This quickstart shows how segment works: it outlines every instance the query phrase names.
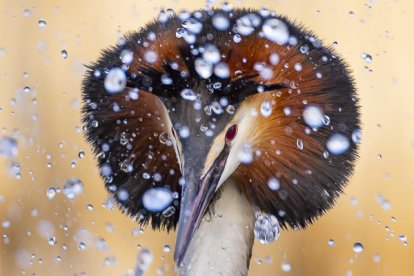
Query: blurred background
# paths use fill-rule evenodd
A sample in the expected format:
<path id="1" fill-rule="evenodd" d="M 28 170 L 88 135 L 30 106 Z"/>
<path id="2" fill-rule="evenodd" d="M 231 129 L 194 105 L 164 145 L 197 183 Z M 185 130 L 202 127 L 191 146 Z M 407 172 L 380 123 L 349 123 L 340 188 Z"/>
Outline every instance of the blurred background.
<path id="1" fill-rule="evenodd" d="M 149 20 L 157 16 L 161 9 L 188 10 L 205 7 L 206 1 L 168 0 L 132 0 L 114 1 L 92 0 L 53 1 L 47 0 L 27 1 L 1 0 L 0 5 L 0 275 L 124 275 L 134 270 L 137 253 L 144 248 L 151 250 L 153 260 L 146 275 L 175 275 L 173 256 L 175 233 L 154 232 L 149 229 L 141 229 L 107 201 L 107 196 L 93 157 L 83 137 L 80 119 L 80 89 L 84 66 L 97 58 L 101 49 L 116 43 L 124 32 L 137 30 Z M 347 189 L 334 208 L 305 231 L 283 231 L 279 239 L 270 245 L 262 245 L 256 242 L 251 263 L 251 275 L 414 275 L 414 247 L 410 242 L 414 235 L 414 220 L 412 212 L 414 205 L 414 93 L 412 86 L 414 6 L 412 1 L 392 0 L 329 0 L 315 1 L 293 0 L 247 0 L 230 2 L 235 6 L 260 8 L 264 6 L 303 23 L 320 36 L 326 45 L 332 45 L 347 60 L 355 78 L 362 106 L 363 137 L 356 169 Z M 70 201 L 67 196 L 69 192 L 64 186 L 80 180 L 85 189 Z M 353 248 L 355 243 L 361 243 L 365 249 L 358 255 Z"/>

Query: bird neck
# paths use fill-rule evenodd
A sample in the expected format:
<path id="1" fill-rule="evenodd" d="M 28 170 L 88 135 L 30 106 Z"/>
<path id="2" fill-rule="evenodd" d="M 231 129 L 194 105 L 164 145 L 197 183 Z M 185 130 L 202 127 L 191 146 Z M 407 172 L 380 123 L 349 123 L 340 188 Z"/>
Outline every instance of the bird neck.
<path id="1" fill-rule="evenodd" d="M 223 185 L 220 197 L 215 203 L 214 207 L 211 212 L 206 214 L 194 235 L 188 249 L 179 272 L 179 276 L 219 275 L 225 276 L 230 275 L 247 275 L 254 239 L 253 229 L 255 220 L 254 209 L 245 196 L 242 194 L 234 180 L 229 178 Z"/>

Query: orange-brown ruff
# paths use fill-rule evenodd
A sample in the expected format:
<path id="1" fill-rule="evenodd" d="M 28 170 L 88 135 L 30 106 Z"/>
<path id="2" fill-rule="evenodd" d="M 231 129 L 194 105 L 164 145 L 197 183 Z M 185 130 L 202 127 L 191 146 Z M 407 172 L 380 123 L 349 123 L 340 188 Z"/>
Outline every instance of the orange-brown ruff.
<path id="1" fill-rule="evenodd" d="M 155 21 L 138 31 L 126 35 L 122 43 L 104 51 L 98 61 L 90 66 L 83 84 L 83 118 L 88 138 L 97 156 L 100 166 L 110 166 L 111 174 L 104 177 L 108 190 L 113 193 L 125 211 L 144 224 L 150 221 L 153 228 L 173 229 L 179 220 L 182 191 L 179 181 L 183 174 L 192 173 L 201 178 L 223 147 L 226 130 L 244 113 L 257 114 L 242 138 L 249 142 L 253 155 L 253 162 L 239 165 L 231 176 L 252 205 L 277 217 L 282 226 L 303 227 L 330 208 L 343 189 L 347 179 L 352 172 L 357 146 L 351 139 L 352 132 L 360 128 L 359 109 L 352 79 L 344 62 L 331 48 L 323 46 L 315 35 L 284 17 L 252 10 L 237 9 L 229 11 L 217 10 L 198 11 L 189 15 L 191 19 L 202 24 L 202 30 L 194 35 L 194 41 L 188 41 L 182 36 L 184 20 L 173 14 L 164 22 Z M 227 65 L 230 73 L 228 77 L 220 77 L 214 74 L 206 78 L 200 76 L 194 65 L 206 45 L 213 44 L 220 52 L 220 62 Z M 175 197 L 171 204 L 175 209 L 175 213 L 151 212 L 143 207 L 142 196 L 147 189 L 164 186 L 174 192 Z M 281 45 L 266 38 L 262 31 L 263 21 L 273 17 L 287 25 L 290 39 Z M 114 67 L 124 68 L 127 78 L 126 87 L 122 93 L 112 94 L 105 91 L 104 82 L 107 72 Z M 304 107 L 314 104 L 323 111 L 325 117 L 323 126 L 313 129 L 306 124 L 303 117 Z M 349 138 L 350 148 L 342 154 L 328 154 L 326 142 L 334 133 Z M 237 34 L 238 19 L 250 15 L 259 20 L 252 33 L 246 36 Z M 190 89 L 196 92 L 202 107 L 200 111 L 180 96 L 183 89 Z M 230 24 L 226 30 L 217 30 L 211 23 L 213 17 L 218 14 L 228 18 Z M 127 66 L 121 62 L 120 55 L 125 48 L 133 51 L 133 62 Z M 230 106 L 222 106 L 222 114 L 213 112 L 210 106 L 224 98 Z M 264 101 L 271 102 L 271 113 L 267 118 L 260 113 L 261 105 Z M 269 189 L 268 180 L 277 177 L 281 187 L 276 190 Z M 191 131 L 190 137 L 185 139 L 177 134 L 186 125 Z M 271 78 L 265 77 L 259 71 L 263 66 L 271 69 Z M 116 196 L 120 190 L 128 191 L 128 199 L 120 199 Z M 128 94 L 132 91 L 138 91 L 139 99 L 132 99 Z M 149 61 L 146 55 L 149 51 L 154 57 Z M 133 169 L 124 170 L 125 163 Z M 206 127 L 211 133 L 206 136 Z M 193 173 L 193 167 L 200 169 Z"/>

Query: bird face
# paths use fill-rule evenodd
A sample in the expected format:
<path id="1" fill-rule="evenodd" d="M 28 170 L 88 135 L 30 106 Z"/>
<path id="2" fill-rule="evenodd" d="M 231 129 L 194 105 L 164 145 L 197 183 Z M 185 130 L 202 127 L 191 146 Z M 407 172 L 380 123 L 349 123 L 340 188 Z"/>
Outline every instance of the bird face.
<path id="1" fill-rule="evenodd" d="M 97 157 L 106 186 L 124 210 L 142 224 L 150 223 L 154 229 L 172 229 L 178 226 L 175 259 L 180 263 L 195 231 L 226 179 L 233 178 L 250 203 L 259 210 L 274 215 L 283 227 L 305 227 L 332 206 L 353 170 L 357 146 L 350 137 L 360 129 L 359 109 L 352 79 L 344 62 L 328 47 L 324 47 L 315 35 L 270 11 L 226 10 L 197 11 L 178 15 L 172 14 L 165 20 L 153 22 L 140 31 L 128 35 L 115 47 L 104 51 L 98 61 L 90 66 L 83 84 L 83 119 L 87 136 Z M 155 199 L 150 196 L 158 192 L 169 195 Z"/>

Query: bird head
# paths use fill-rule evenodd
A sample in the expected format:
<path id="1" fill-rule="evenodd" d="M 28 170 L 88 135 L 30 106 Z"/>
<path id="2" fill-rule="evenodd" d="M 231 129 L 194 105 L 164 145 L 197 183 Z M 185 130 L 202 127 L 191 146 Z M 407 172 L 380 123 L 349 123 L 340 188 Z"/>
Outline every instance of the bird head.
<path id="1" fill-rule="evenodd" d="M 122 208 L 142 224 L 150 223 L 154 229 L 172 229 L 178 226 L 175 259 L 180 264 L 195 231 L 228 177 L 235 179 L 239 189 L 256 209 L 274 215 L 284 227 L 305 227 L 332 206 L 342 190 L 353 168 L 357 145 L 350 137 L 359 133 L 360 124 L 358 104 L 353 83 L 346 65 L 331 48 L 323 46 L 319 39 L 309 31 L 270 11 L 212 9 L 179 14 L 168 14 L 137 32 L 126 35 L 117 46 L 104 50 L 98 61 L 90 66 L 83 83 L 83 118 L 87 136 L 96 154 L 107 189 L 113 194 Z"/>

